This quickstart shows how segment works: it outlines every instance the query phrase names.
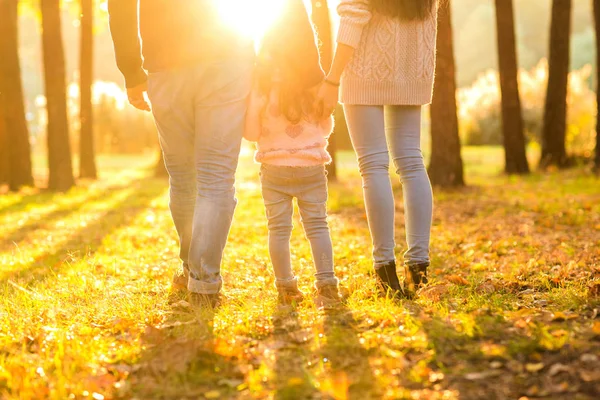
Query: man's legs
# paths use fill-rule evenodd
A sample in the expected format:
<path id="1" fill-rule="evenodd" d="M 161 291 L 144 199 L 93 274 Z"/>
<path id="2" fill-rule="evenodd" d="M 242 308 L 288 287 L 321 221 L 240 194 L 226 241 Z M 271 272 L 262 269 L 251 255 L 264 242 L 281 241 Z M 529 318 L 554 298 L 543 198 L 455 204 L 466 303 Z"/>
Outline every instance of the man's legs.
<path id="1" fill-rule="evenodd" d="M 193 76 L 192 71 L 168 71 L 149 75 L 149 91 L 148 92 L 152 105 L 152 110 L 159 133 L 159 138 L 170 180 L 170 208 L 180 242 L 180 255 L 184 268 L 188 269 L 188 259 L 190 244 L 192 236 L 192 225 L 196 195 L 196 174 L 193 149 L 195 139 L 194 120 L 193 93 L 190 89 Z"/>
<path id="2" fill-rule="evenodd" d="M 234 183 L 244 126 L 247 104 L 247 98 L 251 90 L 254 61 L 253 57 L 248 56 L 206 65 L 196 71 L 197 75 L 194 83 L 198 88 L 194 99 L 195 131 L 194 161 L 196 170 L 197 192 L 189 258 L 190 274 L 188 289 L 192 292 L 204 294 L 214 294 L 219 292 L 222 284 L 220 268 L 224 248 L 226 244 L 236 204 Z"/>

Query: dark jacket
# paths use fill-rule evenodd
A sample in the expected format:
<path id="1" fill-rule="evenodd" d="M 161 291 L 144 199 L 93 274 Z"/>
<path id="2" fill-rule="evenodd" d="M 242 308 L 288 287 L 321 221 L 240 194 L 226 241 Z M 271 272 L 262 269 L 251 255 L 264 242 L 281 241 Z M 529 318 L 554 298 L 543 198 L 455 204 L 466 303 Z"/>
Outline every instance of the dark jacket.
<path id="1" fill-rule="evenodd" d="M 111 33 L 113 38 L 117 64 L 125 78 L 127 88 L 133 87 L 145 82 L 147 78 L 144 68 L 150 72 L 155 72 L 193 65 L 208 60 L 212 61 L 228 58 L 253 49 L 250 39 L 238 36 L 232 28 L 223 25 L 216 9 L 211 5 L 214 0 L 108 0 Z M 300 65 L 304 65 L 306 85 L 311 87 L 323 78 L 323 73 L 318 63 L 319 59 L 314 37 L 295 55 Z M 301 0 L 280 0 L 288 2 L 287 11 L 282 18 L 287 23 L 298 27 L 298 32 L 305 33 L 312 28 Z"/>

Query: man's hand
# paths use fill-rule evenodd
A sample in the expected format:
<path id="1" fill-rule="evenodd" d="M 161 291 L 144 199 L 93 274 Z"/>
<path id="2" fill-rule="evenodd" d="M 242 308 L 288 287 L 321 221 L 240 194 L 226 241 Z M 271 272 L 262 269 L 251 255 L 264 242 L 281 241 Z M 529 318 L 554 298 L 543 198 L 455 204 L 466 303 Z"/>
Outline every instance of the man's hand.
<path id="1" fill-rule="evenodd" d="M 339 100 L 339 88 L 325 81 L 320 85 L 320 86 L 317 92 L 314 109 L 316 110 L 318 116 L 322 119 L 328 118 L 334 112 Z"/>
<path id="2" fill-rule="evenodd" d="M 148 86 L 147 82 L 143 82 L 145 83 L 139 85 L 132 88 L 128 88 L 127 91 L 128 99 L 131 105 L 140 110 L 145 111 L 151 111 L 150 105 L 145 96 L 145 94 L 148 90 Z"/>

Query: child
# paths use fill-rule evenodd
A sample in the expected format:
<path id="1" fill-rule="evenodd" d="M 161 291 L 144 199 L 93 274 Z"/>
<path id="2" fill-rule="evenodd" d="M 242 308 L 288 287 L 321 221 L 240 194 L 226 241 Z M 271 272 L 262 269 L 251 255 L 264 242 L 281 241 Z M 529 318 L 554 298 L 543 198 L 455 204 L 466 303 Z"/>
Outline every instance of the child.
<path id="1" fill-rule="evenodd" d="M 313 69 L 321 71 L 317 57 L 309 58 L 301 65 L 293 61 L 299 51 L 306 50 L 311 42 L 316 52 L 314 36 L 311 29 L 292 35 L 286 35 L 282 30 L 294 28 L 281 25 L 265 38 L 259 57 L 254 88 L 251 97 L 247 116 L 245 138 L 250 141 L 257 142 L 256 161 L 261 164 L 262 192 L 267 214 L 269 234 L 269 249 L 278 291 L 278 300 L 281 305 L 291 305 L 303 300 L 303 294 L 299 289 L 290 261 L 290 239 L 292 230 L 293 198 L 297 200 L 303 226 L 310 243 L 316 268 L 317 307 L 325 308 L 339 304 L 338 280 L 334 272 L 332 244 L 327 219 L 327 182 L 325 165 L 332 161 L 326 149 L 333 126 L 333 117 L 319 121 L 312 117 L 318 113 L 313 108 L 315 89 L 307 87 L 306 72 L 310 61 L 316 62 Z M 319 82 L 310 82 L 312 87 Z"/>

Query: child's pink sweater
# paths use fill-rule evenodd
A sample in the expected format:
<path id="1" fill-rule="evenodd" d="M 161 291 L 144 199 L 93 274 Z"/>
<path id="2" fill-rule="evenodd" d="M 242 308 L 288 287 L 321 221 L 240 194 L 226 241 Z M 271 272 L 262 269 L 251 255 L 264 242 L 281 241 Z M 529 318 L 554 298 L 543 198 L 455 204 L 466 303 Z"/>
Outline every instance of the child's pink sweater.
<path id="1" fill-rule="evenodd" d="M 255 154 L 256 162 L 274 165 L 298 167 L 303 166 L 311 166 L 327 164 L 331 162 L 331 156 L 327 151 L 328 139 L 333 129 L 333 116 L 317 123 L 303 120 L 296 124 L 291 123 L 279 110 L 277 96 L 274 92 L 267 98 L 254 90 L 251 96 L 246 120 L 245 139 L 257 143 L 257 150 Z"/>

